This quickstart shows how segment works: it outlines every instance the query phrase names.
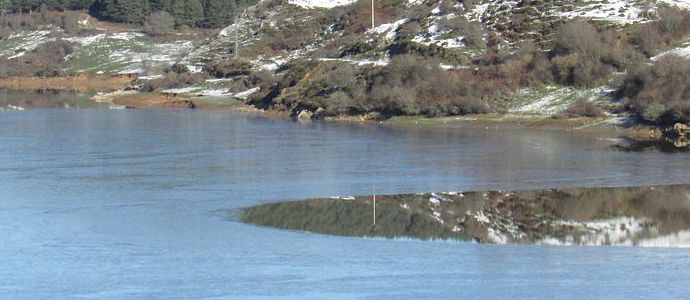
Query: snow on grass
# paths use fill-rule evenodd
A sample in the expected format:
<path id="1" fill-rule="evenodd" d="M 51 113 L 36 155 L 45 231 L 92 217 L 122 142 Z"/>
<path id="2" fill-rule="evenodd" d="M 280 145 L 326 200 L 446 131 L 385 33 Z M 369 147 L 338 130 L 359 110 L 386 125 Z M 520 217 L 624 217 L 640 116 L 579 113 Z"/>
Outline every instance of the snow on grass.
<path id="1" fill-rule="evenodd" d="M 690 58 L 690 42 L 687 42 L 687 43 L 678 47 L 664 52 L 659 54 L 659 55 L 652 57 L 652 61 L 655 61 L 666 55 L 677 55 L 682 57 L 686 57 Z"/>
<path id="2" fill-rule="evenodd" d="M 511 10 L 521 1 L 513 0 L 485 0 L 484 3 L 476 5 L 470 10 L 466 12 L 465 16 L 468 20 L 479 21 L 481 22 L 484 18 L 489 16 L 496 11 L 504 9 Z"/>
<path id="3" fill-rule="evenodd" d="M 653 227 L 651 222 L 643 218 L 639 219 L 632 217 L 619 217 L 610 219 L 581 222 L 571 221 L 554 221 L 550 226 L 565 227 L 573 229 L 582 233 L 577 236 L 569 235 L 559 238 L 547 237 L 537 242 L 537 244 L 554 245 L 570 245 L 603 246 L 607 245 L 614 246 L 633 246 L 638 244 L 640 236 L 647 230 Z"/>
<path id="4" fill-rule="evenodd" d="M 434 45 L 446 48 L 460 48 L 465 47 L 463 36 L 453 36 L 455 33 L 442 28 L 439 21 L 446 19 L 452 19 L 458 17 L 456 14 L 440 15 L 440 9 L 434 9 L 431 16 L 429 16 L 429 26 L 426 32 L 412 38 L 412 42 L 413 42 L 427 46 Z"/>
<path id="5" fill-rule="evenodd" d="M 162 93 L 171 94 L 179 94 L 195 96 L 214 97 L 232 97 L 244 100 L 248 98 L 253 94 L 261 90 L 259 87 L 254 88 L 235 94 L 231 93 L 229 89 L 219 88 L 206 87 L 202 86 L 191 86 L 189 87 L 182 87 L 178 88 L 166 89 L 161 91 Z"/>
<path id="6" fill-rule="evenodd" d="M 194 42 L 181 40 L 167 43 L 154 43 L 141 38 L 141 34 L 125 32 L 107 36 L 103 34 L 87 37 L 70 39 L 80 44 L 75 53 L 73 63 L 79 72 L 98 72 L 116 74 L 129 73 L 142 73 L 148 68 L 157 68 L 177 62 L 190 63 L 183 59 L 194 49 Z"/>
<path id="7" fill-rule="evenodd" d="M 260 91 L 260 89 L 259 87 L 255 87 L 246 91 L 238 93 L 233 95 L 233 97 L 241 99 L 243 99 L 243 100 L 248 98 L 255 93 L 259 91 Z"/>
<path id="8" fill-rule="evenodd" d="M 202 87 L 193 86 L 191 87 L 187 87 L 168 89 L 162 91 L 163 93 L 172 94 L 182 94 L 198 96 L 215 97 L 222 97 L 233 96 L 228 89 L 222 89 Z"/>
<path id="9" fill-rule="evenodd" d="M 471 216 L 473 216 L 475 220 L 481 223 L 490 224 L 491 222 L 487 215 L 482 211 L 479 211 L 473 215 Z"/>
<path id="10" fill-rule="evenodd" d="M 389 64 L 389 60 L 372 60 L 360 59 L 362 60 L 354 59 L 330 58 L 321 58 L 318 60 L 323 61 L 337 61 L 346 62 L 359 66 L 371 65 L 378 66 L 385 66 Z"/>
<path id="11" fill-rule="evenodd" d="M 686 230 L 677 233 L 648 239 L 644 239 L 637 242 L 637 246 L 644 247 L 667 247 L 674 248 L 690 248 L 690 230 Z"/>
<path id="12" fill-rule="evenodd" d="M 108 35 L 102 33 L 81 37 L 65 37 L 63 40 L 75 43 L 75 52 L 69 57 L 71 63 L 78 72 L 90 72 L 102 74 L 142 73 L 147 67 L 157 67 L 178 62 L 189 63 L 193 67 L 185 58 L 195 48 L 194 42 L 182 40 L 163 43 L 154 42 L 146 39 L 144 34 L 135 32 L 118 32 Z M 58 40 L 62 33 L 57 30 L 19 31 L 0 42 L 0 55 L 9 58 L 17 58 L 45 43 Z"/>
<path id="13" fill-rule="evenodd" d="M 38 31 L 22 31 L 11 35 L 0 43 L 0 55 L 10 58 L 14 58 L 22 56 L 27 52 L 33 50 L 43 43 L 56 40 L 55 38 L 50 36 L 53 31 L 47 30 L 42 30 Z"/>
<path id="14" fill-rule="evenodd" d="M 659 3 L 664 3 L 669 5 L 674 6 L 681 8 L 690 10 L 690 0 L 658 0 Z"/>
<path id="15" fill-rule="evenodd" d="M 544 91 L 538 91 L 531 89 L 523 89 L 516 94 L 516 99 L 511 105 L 508 112 L 522 114 L 553 115 L 563 111 L 571 104 L 581 99 L 593 102 L 611 98 L 615 90 L 607 86 L 603 86 L 598 88 L 580 90 L 567 87 L 556 87 L 552 86 L 544 88 Z"/>
<path id="16" fill-rule="evenodd" d="M 289 0 L 288 3 L 302 7 L 307 8 L 333 8 L 339 6 L 343 6 L 350 5 L 356 2 L 356 0 Z"/>
<path id="17" fill-rule="evenodd" d="M 378 35 L 385 34 L 385 38 L 387 41 L 391 41 L 395 40 L 396 36 L 396 32 L 401 25 L 408 21 L 406 19 L 402 19 L 391 23 L 382 24 L 372 29 L 368 30 L 368 33 L 372 33 Z"/>
<path id="18" fill-rule="evenodd" d="M 625 24 L 643 21 L 642 11 L 638 0 L 608 0 L 604 1 L 598 0 L 589 0 L 583 2 L 586 4 L 571 11 L 557 13 L 561 16 L 569 19 L 576 18 L 583 18 L 587 19 L 608 21 L 621 24 Z"/>
<path id="19" fill-rule="evenodd" d="M 578 18 L 593 20 L 607 21 L 618 24 L 628 24 L 638 22 L 643 22 L 648 20 L 644 13 L 647 11 L 652 11 L 656 9 L 658 3 L 664 3 L 684 8 L 690 8 L 690 0 L 653 0 L 649 1 L 637 0 L 584 0 L 580 1 L 565 1 L 555 4 L 551 10 L 540 12 L 544 16 L 555 16 L 569 19 Z M 510 0 L 506 1 L 500 0 L 484 0 L 480 4 L 476 5 L 464 14 L 469 20 L 482 21 L 496 15 L 500 12 L 509 12 L 513 10 L 520 1 Z"/>

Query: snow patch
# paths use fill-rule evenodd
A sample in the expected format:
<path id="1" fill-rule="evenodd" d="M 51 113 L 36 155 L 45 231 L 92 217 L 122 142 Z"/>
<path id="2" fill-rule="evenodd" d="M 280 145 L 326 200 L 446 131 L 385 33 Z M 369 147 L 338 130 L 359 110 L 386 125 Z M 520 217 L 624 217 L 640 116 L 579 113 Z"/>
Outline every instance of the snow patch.
<path id="1" fill-rule="evenodd" d="M 669 5 L 674 6 L 685 9 L 689 9 L 690 11 L 690 0 L 658 0 L 658 2 L 663 3 L 665 3 Z"/>
<path id="2" fill-rule="evenodd" d="M 246 91 L 238 93 L 233 96 L 236 98 L 243 99 L 243 100 L 248 98 L 255 93 L 259 91 L 260 91 L 260 89 L 259 87 L 255 87 Z"/>
<path id="3" fill-rule="evenodd" d="M 649 239 L 645 239 L 638 242 L 638 246 L 643 247 L 660 247 L 683 248 L 690 248 L 690 230 L 686 230 L 673 234 Z"/>
<path id="4" fill-rule="evenodd" d="M 334 8 L 334 7 L 350 5 L 356 2 L 356 0 L 289 0 L 288 3 L 299 6 L 305 8 Z"/>
<path id="5" fill-rule="evenodd" d="M 640 7 L 637 0 L 612 0 L 604 1 L 594 0 L 584 1 L 588 5 L 581 6 L 572 11 L 558 13 L 561 16 L 569 19 L 576 18 L 583 18 L 595 20 L 602 20 L 622 24 L 627 24 L 637 22 L 644 21 Z"/>
<path id="6" fill-rule="evenodd" d="M 674 49 L 666 51 L 658 55 L 651 58 L 652 61 L 656 61 L 663 57 L 667 55 L 677 55 L 683 57 L 690 57 L 690 43 L 686 44 Z"/>
<path id="7" fill-rule="evenodd" d="M 402 19 L 395 22 L 391 23 L 382 24 L 368 31 L 370 33 L 376 34 L 378 35 L 385 34 L 385 39 L 389 41 L 391 41 L 395 40 L 396 36 L 396 32 L 400 26 L 406 22 L 407 22 L 407 19 Z"/>
<path id="8" fill-rule="evenodd" d="M 352 59 L 332 58 L 321 58 L 318 60 L 323 61 L 339 61 L 346 62 L 354 64 L 358 66 L 372 65 L 377 66 L 385 66 L 389 64 L 389 60 L 364 60 L 366 59 L 360 60 Z"/>
<path id="9" fill-rule="evenodd" d="M 550 226 L 562 226 L 570 228 L 574 228 L 584 232 L 581 236 L 576 237 L 572 235 L 568 235 L 563 238 L 559 239 L 552 237 L 547 237 L 542 240 L 537 242 L 538 244 L 553 245 L 572 245 L 603 246 L 607 245 L 614 246 L 632 246 L 638 243 L 637 239 L 640 234 L 651 227 L 650 221 L 646 219 L 637 219 L 633 217 L 620 217 L 612 219 L 589 221 L 585 222 L 567 221 L 554 221 Z"/>

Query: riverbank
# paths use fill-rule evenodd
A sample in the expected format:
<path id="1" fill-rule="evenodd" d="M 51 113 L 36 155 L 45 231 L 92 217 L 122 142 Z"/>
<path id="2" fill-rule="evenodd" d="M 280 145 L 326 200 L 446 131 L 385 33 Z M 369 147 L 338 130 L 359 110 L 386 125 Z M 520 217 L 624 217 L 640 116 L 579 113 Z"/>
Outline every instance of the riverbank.
<path id="1" fill-rule="evenodd" d="M 124 89 L 131 84 L 132 78 L 128 76 L 110 76 L 88 75 L 79 75 L 81 76 L 63 77 L 10 77 L 0 78 L 0 89 L 23 91 L 50 90 L 58 91 L 81 92 L 110 92 Z"/>
<path id="2" fill-rule="evenodd" d="M 690 185 L 663 186 L 624 188 L 596 188 L 518 191 L 456 192 L 377 196 L 374 226 L 373 198 L 369 196 L 321 199 L 260 205 L 244 209 L 239 219 L 246 223 L 276 228 L 342 236 L 457 240 L 496 244 L 537 244 L 560 245 L 611 246 L 690 247 Z"/>
<path id="3" fill-rule="evenodd" d="M 208 96 L 188 94 L 178 94 L 159 92 L 141 92 L 130 88 L 133 82 L 130 76 L 84 76 L 47 78 L 31 77 L 24 78 L 14 77 L 0 79 L 0 88 L 12 91 L 38 91 L 47 90 L 60 92 L 99 93 L 91 98 L 95 102 L 112 104 L 112 107 L 140 109 L 154 108 L 159 109 L 191 109 L 224 110 L 246 112 L 285 119 L 293 119 L 303 123 L 320 122 L 376 124 L 391 127 L 422 126 L 426 127 L 477 126 L 498 129 L 519 127 L 528 128 L 588 132 L 606 132 L 615 137 L 623 137 L 631 144 L 641 145 L 669 142 L 661 129 L 641 124 L 633 118 L 615 115 L 609 115 L 597 118 L 584 117 L 576 118 L 557 118 L 548 115 L 509 113 L 474 114 L 459 116 L 431 117 L 419 116 L 396 116 L 384 119 L 371 114 L 315 118 L 311 115 L 307 118 L 292 117 L 289 112 L 270 109 L 260 109 L 231 96 Z M 687 143 L 677 143 L 674 139 L 671 144 L 683 146 L 687 149 Z"/>

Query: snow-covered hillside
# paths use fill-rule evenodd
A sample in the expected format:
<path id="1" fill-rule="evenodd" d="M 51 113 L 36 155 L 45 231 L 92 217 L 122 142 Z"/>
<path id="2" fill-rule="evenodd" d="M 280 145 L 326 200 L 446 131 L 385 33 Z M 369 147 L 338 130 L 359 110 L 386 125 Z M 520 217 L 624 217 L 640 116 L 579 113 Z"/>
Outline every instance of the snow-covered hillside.
<path id="1" fill-rule="evenodd" d="M 300 6 L 306 8 L 333 8 L 333 7 L 349 5 L 357 1 L 355 0 L 290 0 L 289 3 Z"/>

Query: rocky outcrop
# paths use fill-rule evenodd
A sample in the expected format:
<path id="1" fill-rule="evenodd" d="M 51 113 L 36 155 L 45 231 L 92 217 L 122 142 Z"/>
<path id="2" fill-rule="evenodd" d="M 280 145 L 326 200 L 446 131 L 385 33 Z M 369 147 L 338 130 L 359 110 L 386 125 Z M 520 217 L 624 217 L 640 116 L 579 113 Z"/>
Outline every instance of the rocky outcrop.
<path id="1" fill-rule="evenodd" d="M 299 112 L 296 117 L 296 120 L 300 122 L 307 122 L 311 121 L 314 114 L 314 113 L 308 110 L 303 110 Z"/>
<path id="2" fill-rule="evenodd" d="M 690 145 L 690 125 L 685 124 L 681 123 L 677 123 L 672 127 L 666 129 L 665 134 L 667 140 L 671 143 L 677 148 L 688 148 Z"/>

